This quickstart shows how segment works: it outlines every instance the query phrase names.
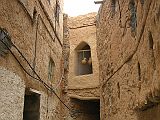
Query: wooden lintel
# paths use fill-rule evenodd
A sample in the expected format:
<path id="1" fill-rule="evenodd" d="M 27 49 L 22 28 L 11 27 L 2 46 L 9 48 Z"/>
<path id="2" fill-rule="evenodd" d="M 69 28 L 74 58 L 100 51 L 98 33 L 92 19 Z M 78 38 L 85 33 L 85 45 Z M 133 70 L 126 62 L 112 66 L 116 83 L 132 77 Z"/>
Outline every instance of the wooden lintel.
<path id="1" fill-rule="evenodd" d="M 72 94 L 69 94 L 70 99 L 71 98 L 75 98 L 81 100 L 99 100 L 101 98 L 97 97 L 84 97 Z"/>

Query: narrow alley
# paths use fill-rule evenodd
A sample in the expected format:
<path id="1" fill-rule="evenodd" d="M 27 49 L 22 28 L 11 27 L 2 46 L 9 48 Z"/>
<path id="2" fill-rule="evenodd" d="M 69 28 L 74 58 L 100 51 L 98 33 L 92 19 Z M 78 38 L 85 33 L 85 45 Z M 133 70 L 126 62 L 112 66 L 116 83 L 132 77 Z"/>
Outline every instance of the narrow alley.
<path id="1" fill-rule="evenodd" d="M 0 120 L 160 120 L 160 38 L 160 0 L 88 0 L 84 1 L 76 0 L 0 0 Z"/>

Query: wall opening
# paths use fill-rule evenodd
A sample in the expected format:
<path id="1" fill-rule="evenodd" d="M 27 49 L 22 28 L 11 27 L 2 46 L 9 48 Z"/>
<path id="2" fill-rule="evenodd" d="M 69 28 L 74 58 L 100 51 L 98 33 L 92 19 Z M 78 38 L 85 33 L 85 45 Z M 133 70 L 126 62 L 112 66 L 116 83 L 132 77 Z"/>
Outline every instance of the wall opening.
<path id="1" fill-rule="evenodd" d="M 55 72 L 54 74 L 55 70 L 55 64 L 52 58 L 50 58 L 48 68 L 48 81 L 49 79 L 52 83 L 54 80 L 54 76 Z"/>
<path id="2" fill-rule="evenodd" d="M 76 61 L 77 66 L 76 64 L 76 75 L 84 75 L 91 74 L 93 73 L 92 68 L 92 64 L 91 51 L 90 47 L 87 43 L 83 42 L 76 48 L 77 57 L 76 55 L 77 58 Z"/>
<path id="3" fill-rule="evenodd" d="M 131 28 L 131 32 L 135 33 L 136 32 L 137 24 L 137 11 L 136 7 L 135 2 L 134 0 L 130 0 L 129 7 L 131 14 L 131 19 L 130 24 Z"/>
<path id="4" fill-rule="evenodd" d="M 141 81 L 141 67 L 139 61 L 138 63 L 138 71 L 139 81 Z"/>
<path id="5" fill-rule="evenodd" d="M 73 117 L 77 119 L 75 120 L 100 120 L 100 101 L 98 100 L 85 100 L 73 99 L 72 97 L 71 101 L 73 105 L 73 108 L 76 109 L 77 113 L 78 114 L 74 114 Z"/>
<path id="6" fill-rule="evenodd" d="M 149 48 L 152 49 L 153 49 L 154 44 L 153 39 L 152 33 L 149 31 Z"/>
<path id="7" fill-rule="evenodd" d="M 116 0 L 111 0 L 111 16 L 113 19 L 114 14 L 115 16 L 116 8 Z"/>
<path id="8" fill-rule="evenodd" d="M 57 0 L 56 1 L 56 5 L 55 8 L 56 6 L 55 11 L 55 19 L 59 25 L 59 18 L 60 10 L 60 6 Z"/>
<path id="9" fill-rule="evenodd" d="M 39 94 L 32 92 L 26 92 L 25 94 L 24 103 L 23 118 L 23 120 L 39 120 L 40 118 L 40 94 Z"/>

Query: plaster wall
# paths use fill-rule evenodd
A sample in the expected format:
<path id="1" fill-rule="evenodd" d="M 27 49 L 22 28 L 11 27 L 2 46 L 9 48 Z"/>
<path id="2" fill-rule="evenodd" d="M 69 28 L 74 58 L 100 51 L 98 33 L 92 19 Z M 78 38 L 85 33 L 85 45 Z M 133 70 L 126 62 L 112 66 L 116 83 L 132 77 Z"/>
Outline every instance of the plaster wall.
<path id="1" fill-rule="evenodd" d="M 24 81 L 18 76 L 14 73 L 5 69 L 5 68 L 0 67 L 0 96 L 1 94 L 0 101 L 0 119 L 3 120 L 22 120 L 23 118 L 23 112 L 24 98 L 25 88 Z"/>
<path id="2" fill-rule="evenodd" d="M 113 1 L 104 0 L 104 1 L 99 12 L 97 24 L 97 45 L 99 64 L 100 73 L 101 113 L 101 120 L 120 120 L 118 119 L 126 120 L 158 120 L 160 116 L 157 112 L 159 109 L 159 87 L 159 53 L 160 55 L 159 46 L 160 46 L 159 41 L 160 23 L 159 19 L 160 15 L 159 13 L 160 9 L 160 0 L 147 0 L 143 1 L 129 0 L 117 0 L 114 5 Z"/>
<path id="3" fill-rule="evenodd" d="M 63 32 L 59 32 L 63 30 L 63 13 L 62 15 L 63 6 L 61 5 L 64 1 L 60 1 L 61 10 L 60 15 L 60 21 L 55 30 L 55 21 L 53 16 L 55 4 L 53 3 L 49 4 L 48 1 L 40 0 L 2 0 L 0 6 L 0 27 L 5 28 L 8 32 L 11 37 L 12 42 L 14 43 L 23 54 L 32 66 L 42 79 L 44 81 L 49 85 L 55 88 L 57 94 L 59 95 L 60 91 L 59 82 L 61 78 L 62 74 L 61 75 L 62 68 L 61 64 L 62 54 L 62 50 Z M 5 57 L 0 56 L 0 66 L 14 73 L 21 78 L 25 86 L 20 92 L 14 93 L 16 98 L 16 96 L 20 97 L 21 103 L 19 111 L 15 111 L 15 116 L 20 117 L 15 119 L 18 120 L 22 118 L 22 113 L 23 111 L 22 106 L 22 102 L 24 97 L 24 93 L 23 93 L 25 88 L 31 88 L 36 90 L 42 93 L 41 97 L 40 116 L 41 120 L 52 120 L 54 117 L 56 120 L 60 119 L 60 105 L 59 101 L 54 94 L 52 94 L 48 91 L 46 89 L 39 81 L 35 80 L 27 75 L 19 65 L 10 52 L 4 56 Z M 32 70 L 28 66 L 27 64 L 14 47 L 11 48 L 11 49 L 20 62 L 24 67 L 30 74 L 35 76 Z M 53 80 L 48 80 L 48 67 L 50 58 L 52 58 L 55 63 L 55 71 Z M 9 90 L 12 94 L 12 84 L 8 84 Z M 10 98 L 7 93 L 1 98 Z M 12 114 L 8 114 L 8 118 L 12 118 Z M 16 100 L 15 102 L 13 98 L 13 106 L 16 105 Z M 14 111 L 14 107 L 11 107 L 10 111 Z M 5 90 L 0 91 L 5 93 Z M 2 105 L 5 103 L 1 103 Z M 7 118 L 3 119 L 7 120 Z M 21 88 L 16 88 L 19 89 Z"/>
<path id="4" fill-rule="evenodd" d="M 95 19 L 96 13 L 93 13 L 85 15 L 76 17 L 70 17 L 68 21 L 69 33 L 70 51 L 69 66 L 68 85 L 68 91 L 69 95 L 73 97 L 73 96 L 86 97 L 94 97 L 98 98 L 99 94 L 98 90 L 99 84 L 99 75 L 98 62 L 96 49 L 96 32 Z M 77 53 L 76 49 L 79 44 L 81 43 L 83 42 L 87 43 L 90 47 L 91 51 L 92 63 L 93 74 L 81 75 L 76 75 L 76 69 L 78 69 L 76 65 L 77 63 Z M 88 94 L 92 91 L 98 91 L 94 93 L 96 94 Z M 86 93 L 86 94 L 83 93 L 87 92 Z M 91 90 L 86 90 L 89 89 Z"/>

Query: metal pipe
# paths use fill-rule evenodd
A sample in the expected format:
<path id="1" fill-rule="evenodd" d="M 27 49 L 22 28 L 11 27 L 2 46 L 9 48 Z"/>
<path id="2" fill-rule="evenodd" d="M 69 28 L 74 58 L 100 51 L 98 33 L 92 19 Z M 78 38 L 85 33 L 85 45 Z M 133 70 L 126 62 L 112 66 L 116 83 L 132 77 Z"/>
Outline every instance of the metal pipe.
<path id="1" fill-rule="evenodd" d="M 103 0 L 99 1 L 94 1 L 95 4 L 102 4 L 103 2 Z"/>

